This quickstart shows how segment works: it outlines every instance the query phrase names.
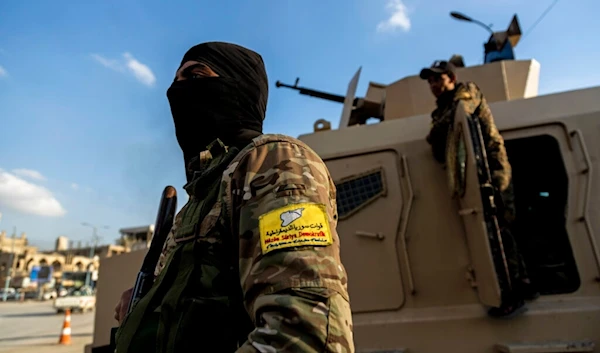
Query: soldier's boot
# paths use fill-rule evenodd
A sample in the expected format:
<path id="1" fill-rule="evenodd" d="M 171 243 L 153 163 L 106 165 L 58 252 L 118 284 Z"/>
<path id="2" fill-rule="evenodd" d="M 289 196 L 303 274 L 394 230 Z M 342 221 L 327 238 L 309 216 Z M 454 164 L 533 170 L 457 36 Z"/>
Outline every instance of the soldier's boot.
<path id="1" fill-rule="evenodd" d="M 488 310 L 488 315 L 491 317 L 501 319 L 510 319 L 525 313 L 528 309 L 523 299 L 515 299 L 503 302 L 501 306 L 497 308 L 492 308 Z"/>

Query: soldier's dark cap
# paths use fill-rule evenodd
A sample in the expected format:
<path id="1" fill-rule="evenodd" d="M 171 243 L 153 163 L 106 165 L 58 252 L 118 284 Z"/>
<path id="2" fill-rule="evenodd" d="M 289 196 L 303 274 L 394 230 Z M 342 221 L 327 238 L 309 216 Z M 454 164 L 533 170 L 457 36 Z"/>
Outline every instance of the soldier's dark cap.
<path id="1" fill-rule="evenodd" d="M 437 60 L 430 66 L 432 67 L 422 69 L 420 73 L 420 79 L 427 80 L 430 76 L 435 75 L 440 75 L 446 73 L 455 73 L 456 67 L 451 63 L 447 61 Z"/>

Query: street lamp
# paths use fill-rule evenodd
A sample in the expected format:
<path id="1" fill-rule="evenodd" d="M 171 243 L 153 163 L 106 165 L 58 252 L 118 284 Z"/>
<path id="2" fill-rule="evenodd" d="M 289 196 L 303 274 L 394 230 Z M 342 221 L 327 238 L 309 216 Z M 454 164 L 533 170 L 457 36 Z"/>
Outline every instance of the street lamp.
<path id="1" fill-rule="evenodd" d="M 493 35 L 494 33 L 490 26 L 483 23 L 479 21 L 469 17 L 463 14 L 458 12 L 453 11 L 449 13 L 452 17 L 458 20 L 469 22 L 471 22 L 479 25 L 487 30 Z"/>
<path id="2" fill-rule="evenodd" d="M 519 24 L 515 14 L 507 31 L 495 32 L 491 29 L 491 25 L 487 25 L 466 15 L 453 11 L 450 13 L 451 17 L 461 21 L 472 22 L 486 29 L 490 33 L 490 37 L 486 43 L 484 43 L 484 55 L 483 62 L 488 63 L 505 60 L 514 60 L 514 53 L 513 49 L 519 40 L 521 33 Z"/>
<path id="3" fill-rule="evenodd" d="M 93 263 L 93 259 L 95 248 L 96 248 L 98 243 L 101 238 L 98 236 L 97 231 L 98 227 L 89 223 L 83 221 L 82 225 L 87 227 L 91 227 L 93 229 L 92 242 L 93 245 L 90 246 L 90 252 L 89 257 L 91 262 Z M 91 280 L 91 271 L 90 271 L 86 269 L 86 276 L 85 285 L 86 287 L 90 286 Z M 109 226 L 103 226 L 99 228 L 105 229 L 109 229 Z"/>

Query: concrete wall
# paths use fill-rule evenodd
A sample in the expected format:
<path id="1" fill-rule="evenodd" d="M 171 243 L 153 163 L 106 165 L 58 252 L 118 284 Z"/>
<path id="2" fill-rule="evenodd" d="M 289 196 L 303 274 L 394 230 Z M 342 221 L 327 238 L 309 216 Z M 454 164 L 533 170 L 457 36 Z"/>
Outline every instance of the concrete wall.
<path id="1" fill-rule="evenodd" d="M 100 263 L 99 278 L 97 283 L 96 304 L 94 327 L 93 347 L 106 345 L 110 343 L 110 332 L 112 327 L 116 327 L 118 324 L 114 318 L 114 309 L 120 299 L 122 292 L 133 286 L 147 250 L 140 250 L 108 258 L 101 259 Z"/>

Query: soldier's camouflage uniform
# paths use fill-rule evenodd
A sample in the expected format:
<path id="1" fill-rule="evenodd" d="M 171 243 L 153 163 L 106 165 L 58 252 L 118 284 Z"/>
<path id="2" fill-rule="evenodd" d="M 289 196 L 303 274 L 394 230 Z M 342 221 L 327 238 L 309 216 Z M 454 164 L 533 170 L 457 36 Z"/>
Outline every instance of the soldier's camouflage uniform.
<path id="1" fill-rule="evenodd" d="M 447 143 L 451 124 L 454 124 L 454 116 L 458 103 L 462 102 L 467 114 L 478 117 L 486 149 L 487 158 L 492 178 L 492 183 L 502 197 L 496 199 L 499 215 L 498 219 L 501 229 L 505 252 L 510 269 L 514 279 L 524 278 L 528 277 L 522 256 L 518 250 L 510 228 L 515 218 L 514 194 L 512 179 L 512 171 L 505 148 L 503 139 L 496 126 L 489 106 L 479 87 L 473 82 L 457 83 L 453 95 L 443 95 L 437 102 L 438 107 L 431 114 L 432 119 L 430 131 L 426 140 L 431 144 L 434 157 L 441 163 L 445 163 Z"/>
<path id="2" fill-rule="evenodd" d="M 253 320 L 250 329 L 243 336 L 247 340 L 234 352 L 327 352 L 354 353 L 351 312 L 348 297 L 346 272 L 340 260 L 340 245 L 336 227 L 337 221 L 336 190 L 325 164 L 316 153 L 299 140 L 283 135 L 263 135 L 256 138 L 231 161 L 223 174 L 217 201 L 199 226 L 196 239 L 202 252 L 195 255 L 202 267 L 200 290 L 205 296 L 217 300 L 228 295 L 226 271 L 231 252 L 227 247 L 229 234 L 238 237 L 237 255 L 239 278 L 234 279 L 241 285 L 244 311 Z M 333 244 L 328 246 L 310 246 L 280 249 L 262 254 L 259 232 L 259 216 L 288 205 L 300 203 L 321 204 L 326 211 Z M 178 214 L 155 271 L 158 278 L 167 270 L 173 253 L 184 239 L 176 240 L 180 225 L 191 203 L 187 203 Z M 206 169 L 215 155 L 223 154 L 226 147 L 217 142 L 190 164 L 189 168 L 198 173 Z M 198 311 L 197 324 L 190 323 L 179 326 L 192 336 L 195 330 L 201 330 L 208 324 L 220 325 L 218 321 L 201 325 L 203 313 Z"/>

